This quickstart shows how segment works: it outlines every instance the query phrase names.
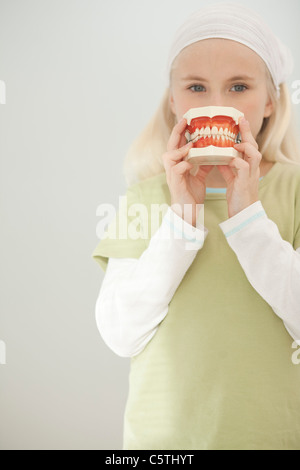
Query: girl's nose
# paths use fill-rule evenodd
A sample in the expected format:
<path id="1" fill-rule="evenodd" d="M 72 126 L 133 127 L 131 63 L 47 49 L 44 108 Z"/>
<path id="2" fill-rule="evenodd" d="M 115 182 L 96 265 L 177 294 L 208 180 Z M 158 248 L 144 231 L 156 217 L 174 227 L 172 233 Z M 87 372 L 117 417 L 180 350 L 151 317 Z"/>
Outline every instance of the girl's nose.
<path id="1" fill-rule="evenodd" d="M 228 106 L 227 105 L 223 96 L 220 95 L 222 94 L 216 93 L 212 94 L 211 93 L 210 100 L 210 105 L 213 106 L 218 106 L 220 107 L 224 106 Z"/>

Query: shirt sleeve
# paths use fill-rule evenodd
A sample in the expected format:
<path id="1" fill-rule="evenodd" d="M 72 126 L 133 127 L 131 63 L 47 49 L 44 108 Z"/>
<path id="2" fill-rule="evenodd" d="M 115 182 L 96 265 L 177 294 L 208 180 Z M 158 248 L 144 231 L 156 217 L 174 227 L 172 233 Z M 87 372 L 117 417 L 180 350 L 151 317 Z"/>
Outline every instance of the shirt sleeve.
<path id="1" fill-rule="evenodd" d="M 208 232 L 205 227 L 197 223 L 197 227 L 193 227 L 181 218 L 169 207 L 163 219 L 160 227 L 151 239 L 148 247 L 142 254 L 139 259 L 127 258 L 109 258 L 108 266 L 101 287 L 95 310 L 97 326 L 104 342 L 118 355 L 124 357 L 131 357 L 140 353 L 145 347 L 155 334 L 160 324 L 168 312 L 168 306 L 175 292 L 193 261 L 198 251 L 203 245 Z"/>
<path id="2" fill-rule="evenodd" d="M 260 200 L 219 225 L 225 236 L 229 245 L 235 253 L 250 283 L 255 289 L 273 309 L 276 314 L 282 319 L 289 334 L 296 340 L 300 340 L 300 253 L 294 249 L 293 245 L 282 239 L 276 224 L 268 218 Z M 297 249 L 298 240 L 294 244 Z"/>

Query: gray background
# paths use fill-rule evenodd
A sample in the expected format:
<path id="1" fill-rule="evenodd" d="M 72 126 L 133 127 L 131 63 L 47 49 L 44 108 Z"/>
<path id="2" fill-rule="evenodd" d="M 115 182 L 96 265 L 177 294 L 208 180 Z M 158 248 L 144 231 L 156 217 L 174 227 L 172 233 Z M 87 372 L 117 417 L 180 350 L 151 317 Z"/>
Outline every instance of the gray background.
<path id="1" fill-rule="evenodd" d="M 127 189 L 122 170 L 124 156 L 131 142 L 153 114 L 164 91 L 163 71 L 174 32 L 190 12 L 216 1 L 150 0 L 0 0 L 0 79 L 6 81 L 6 105 L 0 105 L 0 203 L 1 219 L 0 244 L 1 254 L 0 273 L 1 291 L 0 340 L 5 341 L 7 350 L 7 364 L 0 367 L 0 449 L 122 449 L 122 425 L 128 387 L 129 359 L 120 358 L 110 351 L 103 342 L 96 327 L 94 309 L 103 276 L 101 269 L 90 257 L 98 241 L 96 209 L 100 203 L 111 203 L 117 208 L 119 196 Z M 249 4 L 258 11 L 291 49 L 295 57 L 296 67 L 289 83 L 300 78 L 299 28 L 300 0 L 280 1 L 254 0 Z M 300 105 L 293 105 L 299 118 Z"/>

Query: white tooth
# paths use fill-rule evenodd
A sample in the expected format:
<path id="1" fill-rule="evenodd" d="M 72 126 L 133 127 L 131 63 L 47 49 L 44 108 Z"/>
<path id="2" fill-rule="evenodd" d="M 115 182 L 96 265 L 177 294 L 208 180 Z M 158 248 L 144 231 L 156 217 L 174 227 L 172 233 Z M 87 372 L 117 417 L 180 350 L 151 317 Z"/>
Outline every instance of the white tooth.
<path id="1" fill-rule="evenodd" d="M 198 136 L 198 129 L 195 129 L 195 132 L 191 134 L 191 138 L 194 139 Z"/>
<path id="2" fill-rule="evenodd" d="M 225 136 L 229 135 L 228 134 L 228 128 L 225 128 L 224 133 Z"/>
<path id="3" fill-rule="evenodd" d="M 213 141 L 214 140 L 216 139 L 216 134 L 212 134 Z"/>
<path id="4" fill-rule="evenodd" d="M 222 135 L 224 134 L 223 128 L 220 128 L 219 130 L 219 134 Z"/>
<path id="5" fill-rule="evenodd" d="M 221 135 L 222 142 L 226 141 L 225 140 L 225 136 L 223 135 Z"/>
<path id="6" fill-rule="evenodd" d="M 211 131 L 212 135 L 216 135 L 218 132 L 218 128 L 215 126 L 213 126 Z"/>
<path id="7" fill-rule="evenodd" d="M 221 136 L 218 134 L 217 137 L 218 142 L 219 141 Z"/>
<path id="8" fill-rule="evenodd" d="M 200 135 L 201 137 L 204 133 L 204 127 L 202 127 L 200 131 Z"/>
<path id="9" fill-rule="evenodd" d="M 185 136 L 188 141 L 192 140 L 191 139 L 191 134 L 187 131 L 186 130 Z"/>
<path id="10" fill-rule="evenodd" d="M 208 136 L 210 133 L 210 128 L 211 127 L 207 126 L 204 131 L 204 135 Z"/>

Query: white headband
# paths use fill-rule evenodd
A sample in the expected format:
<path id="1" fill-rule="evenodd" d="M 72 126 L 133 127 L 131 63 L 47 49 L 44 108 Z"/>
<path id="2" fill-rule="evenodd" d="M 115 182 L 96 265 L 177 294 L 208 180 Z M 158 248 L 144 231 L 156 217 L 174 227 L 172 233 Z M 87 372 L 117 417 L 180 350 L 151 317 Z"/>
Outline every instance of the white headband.
<path id="1" fill-rule="evenodd" d="M 169 77 L 172 64 L 177 55 L 186 47 L 191 44 L 204 39 L 213 38 L 222 38 L 236 41 L 247 46 L 258 54 L 263 60 L 269 69 L 279 96 L 279 85 L 287 80 L 293 70 L 294 62 L 290 51 L 273 33 L 269 27 L 256 13 L 240 4 L 234 3 L 221 3 L 192 13 L 177 31 L 174 38 L 169 54 L 167 65 L 167 84 L 169 81 Z"/>

